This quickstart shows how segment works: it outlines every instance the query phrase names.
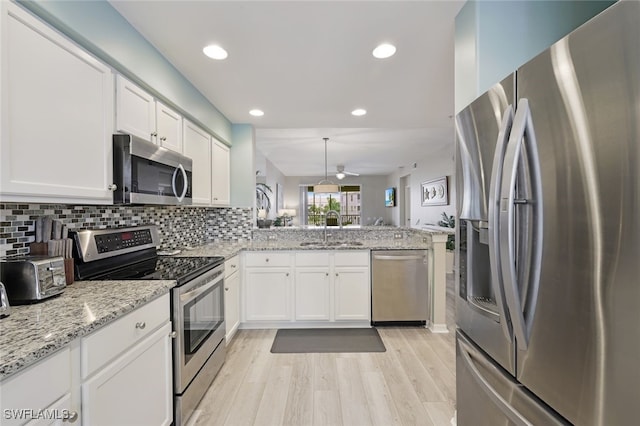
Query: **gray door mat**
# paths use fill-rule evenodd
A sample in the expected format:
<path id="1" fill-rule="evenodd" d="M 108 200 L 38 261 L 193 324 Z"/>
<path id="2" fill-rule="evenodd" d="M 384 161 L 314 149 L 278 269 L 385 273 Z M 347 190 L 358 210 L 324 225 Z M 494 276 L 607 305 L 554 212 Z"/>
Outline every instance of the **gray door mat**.
<path id="1" fill-rule="evenodd" d="M 279 329 L 276 334 L 273 344 L 271 348 L 271 353 L 329 353 L 352 352 L 385 352 L 386 349 L 380 337 L 376 328 L 326 328 L 322 329 Z"/>

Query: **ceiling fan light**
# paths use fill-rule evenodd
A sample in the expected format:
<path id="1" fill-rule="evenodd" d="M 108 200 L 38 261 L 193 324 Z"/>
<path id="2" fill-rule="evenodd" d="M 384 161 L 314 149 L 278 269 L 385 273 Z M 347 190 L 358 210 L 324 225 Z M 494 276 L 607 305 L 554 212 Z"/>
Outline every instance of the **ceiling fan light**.
<path id="1" fill-rule="evenodd" d="M 340 192 L 338 184 L 334 184 L 329 181 L 329 183 L 321 183 L 314 185 L 314 190 L 313 192 L 318 194 L 321 193 L 335 193 Z"/>
<path id="2" fill-rule="evenodd" d="M 345 173 L 341 172 L 337 172 L 336 174 L 336 178 L 340 180 L 341 180 L 346 177 Z"/>

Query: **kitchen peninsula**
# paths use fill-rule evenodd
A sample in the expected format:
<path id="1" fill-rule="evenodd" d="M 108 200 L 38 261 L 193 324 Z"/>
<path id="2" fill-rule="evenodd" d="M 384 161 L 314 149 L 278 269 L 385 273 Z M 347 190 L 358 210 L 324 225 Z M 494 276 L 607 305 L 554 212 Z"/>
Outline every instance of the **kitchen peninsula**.
<path id="1" fill-rule="evenodd" d="M 213 242 L 184 250 L 177 256 L 223 256 L 228 259 L 240 253 L 288 251 L 297 253 L 308 252 L 329 253 L 333 251 L 364 252 L 368 255 L 370 250 L 427 250 L 429 254 L 428 276 L 424 278 L 429 289 L 430 299 L 428 328 L 434 333 L 447 333 L 445 314 L 446 298 L 446 272 L 445 261 L 447 233 L 435 230 L 420 230 L 411 228 L 393 227 L 367 226 L 363 227 L 328 228 L 326 239 L 324 227 L 299 228 L 295 227 L 277 227 L 266 229 L 253 229 L 252 240 L 245 242 Z M 243 324 L 240 328 L 245 328 L 248 324 Z M 249 265 L 243 264 L 243 270 Z M 287 264 L 280 263 L 284 268 Z M 276 324 L 282 327 L 282 322 Z"/>

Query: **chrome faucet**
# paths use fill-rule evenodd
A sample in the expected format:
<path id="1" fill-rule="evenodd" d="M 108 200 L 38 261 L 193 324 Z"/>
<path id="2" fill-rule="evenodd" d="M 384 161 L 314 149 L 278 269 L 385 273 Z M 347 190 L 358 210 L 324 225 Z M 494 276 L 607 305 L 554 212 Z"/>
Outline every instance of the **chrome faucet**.
<path id="1" fill-rule="evenodd" d="M 342 229 L 342 220 L 341 216 L 339 212 L 335 210 L 330 210 L 326 213 L 325 217 L 324 230 L 324 242 L 327 243 L 327 236 L 328 238 L 327 229 L 327 224 L 329 216 L 333 214 L 337 216 L 339 228 Z"/>

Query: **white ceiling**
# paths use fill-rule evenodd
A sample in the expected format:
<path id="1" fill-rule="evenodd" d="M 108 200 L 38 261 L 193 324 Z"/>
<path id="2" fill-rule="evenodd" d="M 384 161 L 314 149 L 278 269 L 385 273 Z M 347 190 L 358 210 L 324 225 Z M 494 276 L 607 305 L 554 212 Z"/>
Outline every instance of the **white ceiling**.
<path id="1" fill-rule="evenodd" d="M 324 174 L 324 137 L 329 137 L 328 152 L 329 171 L 335 171 L 337 163 L 345 165 L 346 170 L 367 175 L 385 175 L 453 142 L 454 80 L 454 19 L 465 1 L 138 1 L 116 1 L 111 4 L 233 123 L 252 123 L 256 129 L 256 147 L 286 176 L 316 176 Z M 225 61 L 214 61 L 202 55 L 202 48 L 209 43 L 221 44 L 230 54 Z M 375 59 L 370 52 L 382 41 L 396 45 L 398 53 L 386 60 Z M 349 113 L 356 108 L 365 108 L 369 113 L 363 117 L 354 117 Z M 265 116 L 256 118 L 247 113 L 254 108 L 265 110 Z"/>

